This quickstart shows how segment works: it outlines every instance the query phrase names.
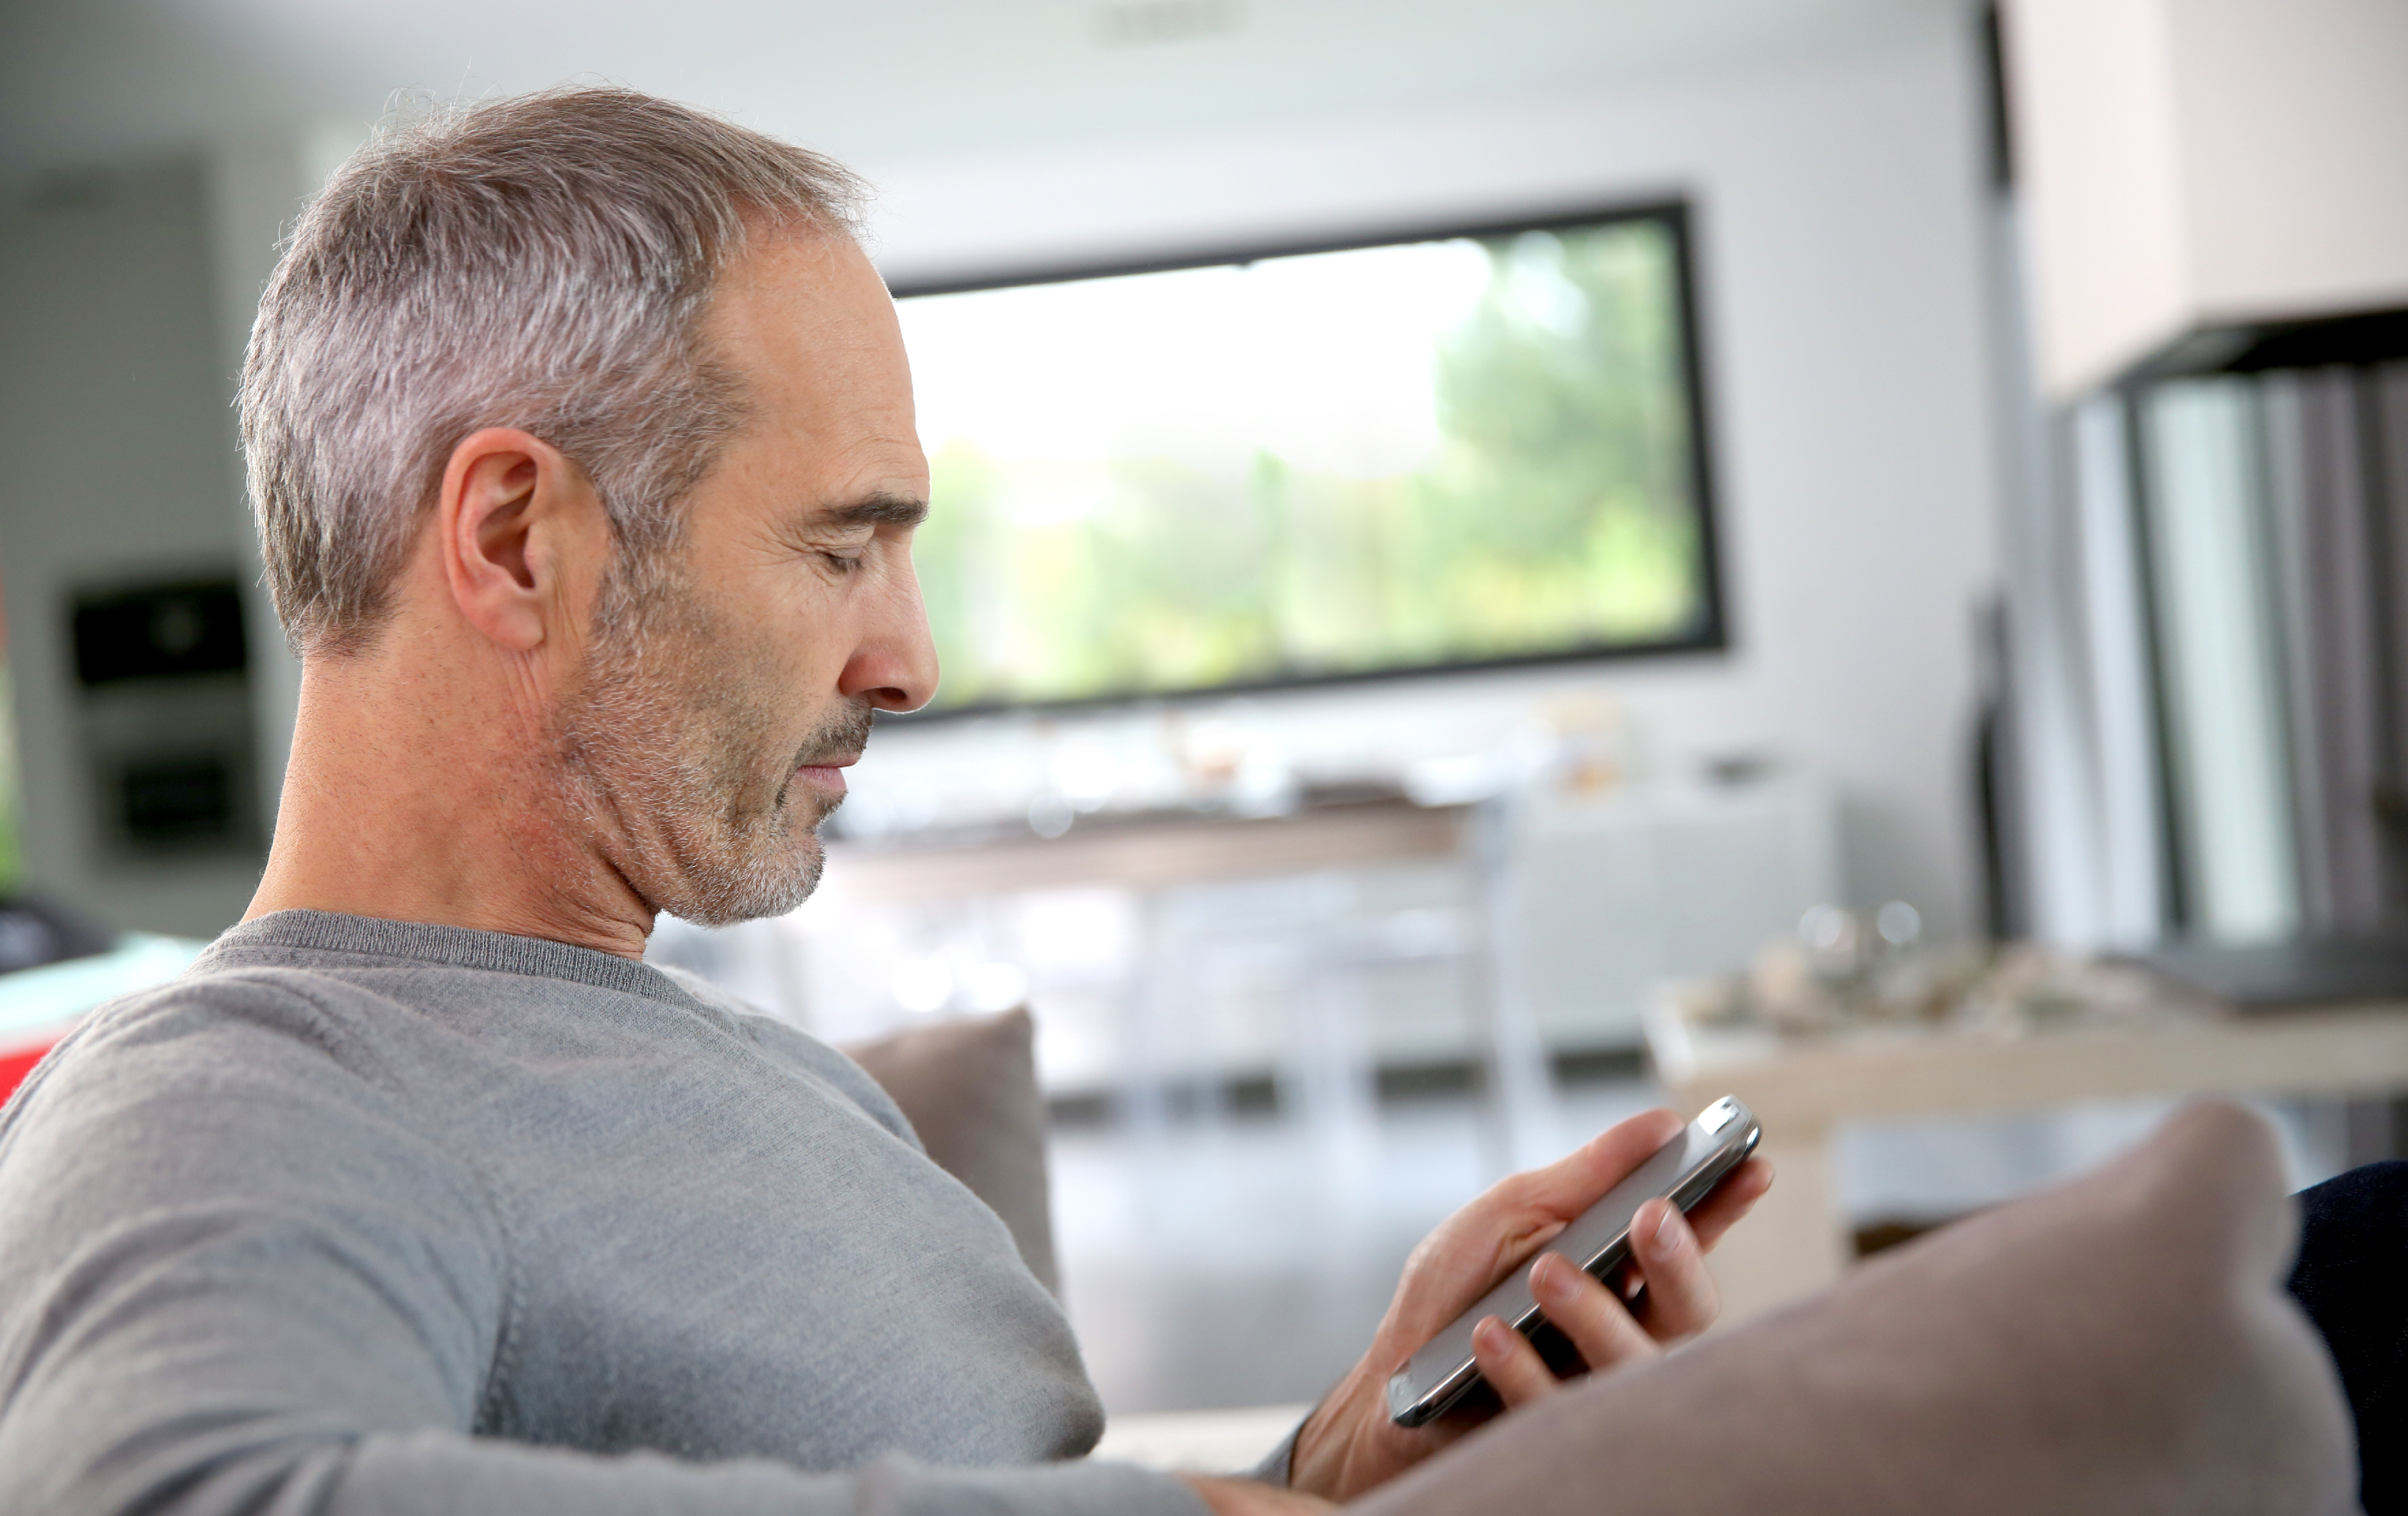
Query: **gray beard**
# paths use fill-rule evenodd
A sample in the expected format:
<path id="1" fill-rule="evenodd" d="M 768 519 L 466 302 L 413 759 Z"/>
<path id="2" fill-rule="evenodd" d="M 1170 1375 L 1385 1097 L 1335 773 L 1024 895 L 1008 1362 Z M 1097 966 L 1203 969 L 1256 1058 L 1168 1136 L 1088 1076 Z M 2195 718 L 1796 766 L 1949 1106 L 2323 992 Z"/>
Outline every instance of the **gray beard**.
<path id="1" fill-rule="evenodd" d="M 638 593 L 614 570 L 597 612 L 595 641 L 578 688 L 563 700 L 558 719 L 558 753 L 570 812 L 617 854 L 611 860 L 648 907 L 713 927 L 793 911 L 816 889 L 824 857 L 813 829 L 835 808 L 809 792 L 796 794 L 794 768 L 807 762 L 857 750 L 867 736 L 872 714 L 866 706 L 843 706 L 796 750 L 767 758 L 782 722 L 781 694 L 744 648 L 681 585 L 654 582 Z M 817 811 L 805 822 L 796 808 Z"/>

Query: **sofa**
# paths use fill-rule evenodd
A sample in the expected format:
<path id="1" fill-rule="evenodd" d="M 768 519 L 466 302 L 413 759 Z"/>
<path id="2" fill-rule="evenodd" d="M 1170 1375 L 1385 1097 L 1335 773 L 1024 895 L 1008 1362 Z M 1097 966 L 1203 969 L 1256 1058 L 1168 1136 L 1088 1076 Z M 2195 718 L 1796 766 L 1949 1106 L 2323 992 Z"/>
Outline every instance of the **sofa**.
<path id="1" fill-rule="evenodd" d="M 2271 1130 L 2243 1107 L 2208 1102 L 2182 1110 L 2143 1146 L 2087 1177 L 1992 1209 L 1864 1263 L 1819 1296 L 1702 1337 L 1656 1362 L 1595 1379 L 1487 1425 L 1358 1503 L 1367 1516 L 1422 1516 L 1433 1512 L 1641 1516 L 1743 1511 L 1753 1516 L 1991 1516 L 2342 1515 L 2358 1509 L 2351 1421 L 2324 1343 L 2283 1290 L 2298 1226 Z M 1054 1279 L 1043 1157 L 1044 1125 L 1025 1011 L 924 1028 L 847 1050 L 897 1099 L 935 1158 L 1002 1214 L 1039 1278 Z M 1260 1437 L 1283 1416 L 1198 1418 L 1199 1446 L 1237 1425 Z M 1144 1447 L 1175 1458 L 1177 1431 L 1155 1417 Z"/>

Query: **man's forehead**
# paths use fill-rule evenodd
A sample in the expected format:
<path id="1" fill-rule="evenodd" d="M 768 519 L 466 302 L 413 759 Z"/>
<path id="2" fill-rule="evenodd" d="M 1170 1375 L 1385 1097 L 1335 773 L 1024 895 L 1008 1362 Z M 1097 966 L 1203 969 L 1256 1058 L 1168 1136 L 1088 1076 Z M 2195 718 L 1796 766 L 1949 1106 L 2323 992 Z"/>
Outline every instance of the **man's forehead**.
<path id="1" fill-rule="evenodd" d="M 924 496 L 925 466 L 913 422 L 910 373 L 891 300 L 872 265 L 851 240 L 836 233 L 765 235 L 723 278 L 707 327 L 720 356 L 740 373 L 754 407 L 754 424 L 776 437 L 810 445 L 815 467 L 829 472 L 818 493 L 836 503 L 852 503 L 876 495 Z"/>
<path id="2" fill-rule="evenodd" d="M 757 350 L 740 355 L 781 361 L 807 350 L 829 358 L 901 356 L 900 334 L 885 287 L 866 255 L 843 234 L 808 230 L 762 233 L 722 274 L 707 322 L 723 342 Z"/>

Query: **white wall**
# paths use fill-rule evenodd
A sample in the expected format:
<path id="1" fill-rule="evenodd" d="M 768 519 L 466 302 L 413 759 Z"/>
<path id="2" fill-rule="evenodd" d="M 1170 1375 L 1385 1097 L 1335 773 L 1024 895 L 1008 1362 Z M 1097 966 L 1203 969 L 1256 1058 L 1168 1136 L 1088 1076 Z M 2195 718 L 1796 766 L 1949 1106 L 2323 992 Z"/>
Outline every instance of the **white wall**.
<path id="1" fill-rule="evenodd" d="M 20 761 L 26 884 L 119 926 L 209 936 L 238 917 L 258 878 L 255 860 L 224 857 L 110 865 L 96 854 L 90 780 L 81 757 L 66 609 L 71 592 L 154 574 L 244 572 L 251 554 L 233 494 L 234 436 L 206 222 L 204 179 L 196 164 L 186 162 L 86 176 L 44 206 L 15 206 L 0 213 L 0 597 L 5 603 Z M 249 628 L 255 654 L 263 629 Z"/>
<path id="2" fill-rule="evenodd" d="M 1770 749 L 1828 772 L 1849 798 L 1845 873 L 1857 898 L 1909 897 L 1944 932 L 1971 923 L 1975 870 L 1967 805 L 1973 673 L 1971 607 L 1994 576 L 1993 498 L 1972 50 L 1958 18 L 1938 15 L 1842 55 L 1567 93 L 1025 152 L 861 164 L 882 190 L 880 256 L 897 280 L 1332 232 L 1684 193 L 1698 210 L 1703 325 L 1733 651 L 1727 655 L 1350 689 L 1263 701 L 1292 750 L 1327 754 L 1462 751 L 1571 686 L 1610 691 L 1670 767 L 1703 753 Z M 0 531 L 30 794 L 79 794 L 60 730 L 55 643 L 43 608 L 74 559 L 248 553 L 232 483 L 226 396 L 242 303 L 266 266 L 257 256 L 290 207 L 287 173 L 319 174 L 331 150 L 301 130 L 297 156 L 277 141 L 225 145 L 143 224 L 70 241 L 8 219 L 6 371 L 0 453 L 10 465 Z M 130 922 L 200 930 L 238 909 L 249 878 L 186 888 L 111 883 L 51 862 L 58 886 Z M 96 489 L 76 461 L 104 440 L 93 419 L 126 403 L 112 376 L 136 367 L 158 414 L 124 412 L 142 446 L 100 466 L 142 479 Z M 281 732 L 271 633 L 254 637 L 265 721 Z M 877 751 L 962 745 L 958 727 L 882 735 Z M 66 858 L 63 816 L 28 818 L 36 858 Z M 154 906 L 148 889 L 207 904 Z"/>
<path id="3" fill-rule="evenodd" d="M 2408 299 L 2408 8 L 2394 0 L 2182 0 L 2174 44 L 2185 125 L 2185 171 L 2195 187 L 2187 210 L 2201 306 L 2209 321 L 2321 314 L 2397 305 Z"/>
<path id="4" fill-rule="evenodd" d="M 1730 654 L 1301 694 L 1261 702 L 1294 752 L 1461 751 L 1571 685 L 1611 691 L 1665 757 L 1769 748 L 1829 772 L 1850 802 L 1845 873 L 1857 898 L 1909 897 L 1945 933 L 1976 920 L 1971 784 L 1974 603 L 1994 577 L 1995 462 L 1989 406 L 1975 81 L 1971 28 L 1944 15 L 1848 54 L 1656 83 L 1080 148 L 859 164 L 882 189 L 879 257 L 897 283 L 1377 227 L 1411 226 L 1682 193 L 1698 210 L 1705 353 L 1733 647 Z M 882 733 L 871 751 L 911 765 L 995 738 L 993 726 Z"/>
<path id="5" fill-rule="evenodd" d="M 276 265 L 284 236 L 307 201 L 365 138 L 362 130 L 332 122 L 222 138 L 209 144 L 203 156 L 215 339 L 229 392 L 238 374 L 261 298 Z M 300 665 L 282 639 L 262 576 L 259 547 L 237 449 L 227 455 L 232 471 L 226 503 L 232 530 L 244 556 L 247 616 L 258 634 L 251 640 L 251 683 L 259 747 L 260 815 L 272 819 L 277 814 L 299 699 Z"/>
<path id="6" fill-rule="evenodd" d="M 2018 158 L 2027 203 L 2042 381 L 2058 398 L 2081 393 L 2192 328 L 2343 313 L 2408 304 L 2408 7 L 2389 0 L 2011 0 L 2008 10 Z"/>
<path id="7" fill-rule="evenodd" d="M 2077 393 L 2178 334 L 2189 319 L 2187 243 L 2184 236 L 2174 74 L 2163 0 L 2017 0 L 2007 13 L 2008 75 L 2038 369 L 2042 385 L 2059 397 Z"/>

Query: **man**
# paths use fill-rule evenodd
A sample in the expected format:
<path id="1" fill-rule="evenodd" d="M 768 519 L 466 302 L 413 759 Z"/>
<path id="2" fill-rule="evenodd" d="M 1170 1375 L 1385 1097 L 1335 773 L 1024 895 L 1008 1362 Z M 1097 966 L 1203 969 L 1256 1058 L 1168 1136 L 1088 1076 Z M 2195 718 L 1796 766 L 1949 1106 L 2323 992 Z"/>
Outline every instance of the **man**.
<path id="1" fill-rule="evenodd" d="M 892 304 L 847 227 L 853 181 L 830 163 L 677 107 L 623 91 L 577 90 L 510 100 L 392 133 L 344 168 L 304 219 L 265 299 L 244 375 L 243 427 L 272 591 L 305 677 L 279 833 L 251 911 L 181 980 L 97 1011 L 0 1117 L 0 1510 L 34 1512 L 939 1511 L 1280 1511 L 1352 1498 L 1460 1434 L 1389 1423 L 1383 1381 L 1409 1352 L 1677 1128 L 1657 1111 L 1473 1202 L 1416 1253 L 1371 1349 L 1262 1480 L 1181 1480 L 1082 1461 L 1101 1419 L 1065 1322 L 993 1214 L 927 1162 L 894 1106 L 840 1054 L 640 962 L 657 911 L 719 923 L 793 908 L 817 881 L 816 837 L 879 712 L 922 705 L 938 675 L 908 554 L 928 488 Z M 1600 1369 L 1700 1329 L 1714 1309 L 1699 1251 L 1770 1182 L 1760 1163 L 1737 1173 L 1691 1226 L 1658 1202 L 1637 1228 L 1646 1294 L 1638 1312 L 1572 1267 L 1541 1267 L 1535 1285 L 1549 1314 Z M 1556 1383 L 1525 1340 L 1490 1323 L 1480 1362 L 1509 1406 L 1545 1396 Z"/>

